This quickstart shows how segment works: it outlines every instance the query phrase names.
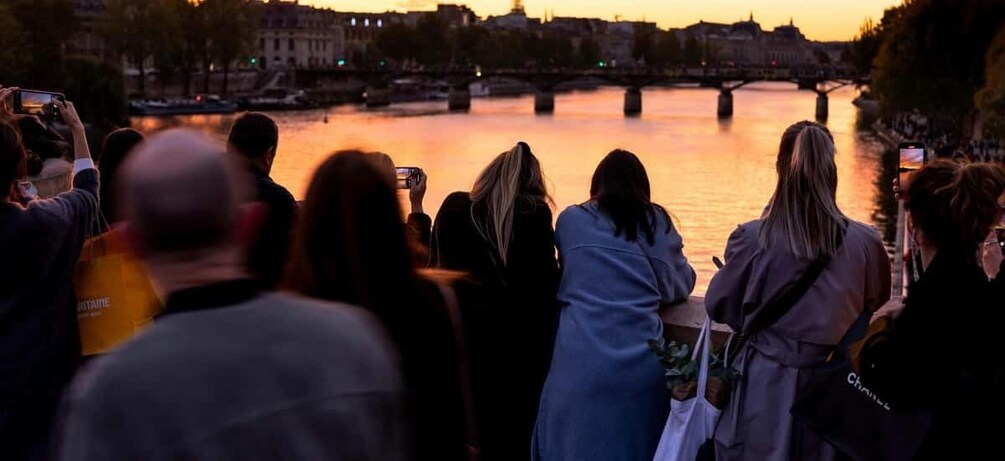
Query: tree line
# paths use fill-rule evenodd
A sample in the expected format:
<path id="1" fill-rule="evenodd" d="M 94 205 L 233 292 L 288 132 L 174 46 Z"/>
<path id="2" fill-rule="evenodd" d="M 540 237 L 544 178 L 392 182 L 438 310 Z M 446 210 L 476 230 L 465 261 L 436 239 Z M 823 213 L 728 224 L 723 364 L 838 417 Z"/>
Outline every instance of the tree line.
<path id="1" fill-rule="evenodd" d="M 889 115 L 916 110 L 929 115 L 952 130 L 965 135 L 975 134 L 979 129 L 996 136 L 1005 136 L 1005 3 L 1000 0 L 913 0 L 886 10 L 879 24 L 867 20 L 853 44 L 853 59 L 856 66 L 872 73 L 871 91 L 880 101 L 884 114 Z"/>
<path id="2" fill-rule="evenodd" d="M 566 67 L 589 68 L 607 65 L 597 39 L 591 34 L 579 37 L 553 30 L 533 31 L 514 30 L 494 31 L 478 26 L 452 29 L 433 12 L 419 19 L 415 26 L 400 23 L 387 26 L 376 36 L 373 49 L 366 56 L 355 56 L 354 64 L 373 65 L 389 60 L 395 64 L 433 67 L 447 65 L 478 65 L 491 68 L 534 67 Z M 681 41 L 676 31 L 641 27 L 636 27 L 632 35 L 631 54 L 635 65 L 654 67 L 670 67 L 712 65 L 719 63 L 719 51 L 714 45 L 701 43 L 693 36 Z"/>
<path id="3" fill-rule="evenodd" d="M 125 57 L 139 72 L 139 92 L 145 95 L 148 64 L 157 72 L 162 91 L 165 85 L 181 80 L 186 94 L 191 93 L 193 72 L 197 69 L 201 71 L 203 79 L 203 91 L 208 92 L 213 68 L 218 65 L 223 74 L 223 93 L 227 94 L 229 74 L 233 65 L 255 49 L 257 34 L 261 21 L 261 6 L 253 0 L 106 0 L 104 11 L 97 21 L 95 30 L 103 39 L 106 46 L 117 56 Z"/>

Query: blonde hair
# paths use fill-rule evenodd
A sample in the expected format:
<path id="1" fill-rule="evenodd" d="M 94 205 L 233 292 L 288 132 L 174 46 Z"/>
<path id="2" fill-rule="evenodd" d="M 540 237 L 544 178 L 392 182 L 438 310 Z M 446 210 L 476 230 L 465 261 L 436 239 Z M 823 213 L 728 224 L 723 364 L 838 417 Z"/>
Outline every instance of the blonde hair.
<path id="1" fill-rule="evenodd" d="M 507 261 L 509 243 L 512 237 L 513 220 L 517 201 L 521 199 L 533 201 L 538 199 L 548 201 L 548 197 L 539 163 L 525 143 L 519 143 L 512 149 L 497 156 L 481 173 L 473 186 L 471 193 L 472 209 L 472 220 L 479 233 L 495 247 L 504 267 Z M 485 219 L 480 221 L 475 212 L 476 207 L 485 207 Z"/>
<path id="2" fill-rule="evenodd" d="M 835 148 L 831 139 L 825 131 L 815 126 L 806 126 L 798 134 L 791 159 L 786 166 L 780 165 L 778 182 L 770 208 L 761 226 L 759 237 L 763 249 L 775 244 L 783 244 L 787 251 L 798 258 L 813 259 L 825 255 L 832 256 L 838 251 L 848 220 L 836 205 L 837 171 L 834 161 Z"/>

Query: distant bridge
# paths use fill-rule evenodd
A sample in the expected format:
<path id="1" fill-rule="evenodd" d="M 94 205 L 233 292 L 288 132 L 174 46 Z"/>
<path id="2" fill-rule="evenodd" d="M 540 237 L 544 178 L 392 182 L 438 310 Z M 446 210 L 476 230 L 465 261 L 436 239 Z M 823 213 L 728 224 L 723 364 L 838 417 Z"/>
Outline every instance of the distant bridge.
<path id="1" fill-rule="evenodd" d="M 409 69 L 338 67 L 327 69 L 296 69 L 297 86 L 312 88 L 328 82 L 354 78 L 367 82 L 366 103 L 371 107 L 390 105 L 390 82 L 396 79 L 415 77 L 446 81 L 450 86 L 448 105 L 450 110 L 462 111 L 470 109 L 471 99 L 469 85 L 479 80 L 494 79 L 508 79 L 526 82 L 536 87 L 535 113 L 550 113 L 554 111 L 554 88 L 560 84 L 576 80 L 595 79 L 626 88 L 624 110 L 626 115 L 639 115 L 642 111 L 642 88 L 649 86 L 697 85 L 720 90 L 717 113 L 721 117 L 731 117 L 733 113 L 733 100 L 732 91 L 750 83 L 764 81 L 789 82 L 796 84 L 800 90 L 811 90 L 817 93 L 816 117 L 824 121 L 828 115 L 828 93 L 842 87 L 852 85 L 860 86 L 869 83 L 869 78 L 846 70 L 831 68 L 759 68 L 737 67 L 712 68 L 708 67 L 663 69 L 642 67 L 630 68 L 603 68 L 579 69 L 565 68 L 483 69 L 479 67 L 454 67 Z"/>

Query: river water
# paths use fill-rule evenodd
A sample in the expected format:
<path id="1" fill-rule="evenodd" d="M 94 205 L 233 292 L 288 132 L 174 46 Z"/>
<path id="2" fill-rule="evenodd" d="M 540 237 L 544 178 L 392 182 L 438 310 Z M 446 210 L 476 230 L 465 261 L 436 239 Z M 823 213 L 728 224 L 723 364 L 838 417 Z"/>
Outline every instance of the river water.
<path id="1" fill-rule="evenodd" d="M 716 116 L 718 91 L 698 88 L 644 89 L 642 117 L 626 118 L 622 112 L 624 90 L 611 88 L 556 95 L 553 115 L 534 115 L 533 96 L 474 100 L 469 113 L 449 113 L 445 101 L 402 104 L 375 110 L 350 105 L 329 109 L 327 124 L 322 110 L 273 113 L 281 132 L 273 177 L 301 199 L 314 167 L 334 150 L 355 148 L 390 153 L 398 166 L 420 166 L 430 175 L 425 210 L 433 217 L 445 196 L 455 190 L 469 190 L 478 173 L 495 156 L 522 140 L 528 142 L 542 163 L 558 211 L 588 199 L 591 174 L 602 157 L 615 147 L 634 151 L 648 167 L 654 198 L 675 216 L 685 243 L 685 252 L 699 274 L 696 294 L 703 294 L 715 268 L 710 258 L 722 254 L 729 233 L 740 223 L 757 218 L 772 193 L 776 179 L 774 166 L 780 135 L 791 122 L 814 117 L 815 93 L 796 90 L 793 83 L 758 83 L 734 91 L 734 117 L 722 122 Z M 857 109 L 851 103 L 856 91 L 848 87 L 831 93 L 828 126 L 835 137 L 839 178 L 838 204 L 850 218 L 876 225 L 882 222 L 880 185 L 883 146 L 868 133 L 856 129 Z M 133 118 L 133 127 L 147 133 L 174 126 L 188 126 L 224 141 L 234 115 L 199 115 L 167 118 Z"/>

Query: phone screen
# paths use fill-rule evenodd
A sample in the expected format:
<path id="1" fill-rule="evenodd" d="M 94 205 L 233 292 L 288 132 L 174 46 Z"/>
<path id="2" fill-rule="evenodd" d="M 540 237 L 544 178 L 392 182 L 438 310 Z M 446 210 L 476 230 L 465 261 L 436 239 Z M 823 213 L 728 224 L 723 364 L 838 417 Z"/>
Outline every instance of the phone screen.
<path id="1" fill-rule="evenodd" d="M 900 148 L 900 167 L 901 171 L 911 171 L 919 169 L 923 166 L 925 158 L 925 148 L 921 145 L 913 145 L 911 146 L 904 146 Z"/>
<path id="2" fill-rule="evenodd" d="M 19 107 L 15 109 L 20 113 L 39 116 L 46 116 L 51 114 L 53 109 L 52 104 L 54 100 L 65 100 L 61 94 L 55 93 L 26 90 L 21 90 L 19 93 Z"/>
<path id="3" fill-rule="evenodd" d="M 396 169 L 397 183 L 399 189 L 410 189 L 415 186 L 417 181 L 418 181 L 420 169 L 415 167 L 400 167 Z"/>

